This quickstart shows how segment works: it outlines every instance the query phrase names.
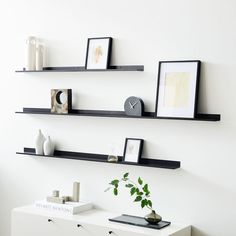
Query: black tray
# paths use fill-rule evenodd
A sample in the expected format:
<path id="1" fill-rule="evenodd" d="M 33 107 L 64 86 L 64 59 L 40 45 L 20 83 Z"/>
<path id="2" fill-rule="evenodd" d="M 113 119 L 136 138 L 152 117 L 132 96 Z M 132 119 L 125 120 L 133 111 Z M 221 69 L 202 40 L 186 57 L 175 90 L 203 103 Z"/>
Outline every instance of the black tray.
<path id="1" fill-rule="evenodd" d="M 155 229 L 161 229 L 171 224 L 171 222 L 163 221 L 158 222 L 160 223 L 155 224 L 151 224 L 146 221 L 143 217 L 134 216 L 130 215 L 122 214 L 123 215 L 110 219 L 109 220 L 109 221 L 121 223 L 133 225 L 143 227 Z"/>

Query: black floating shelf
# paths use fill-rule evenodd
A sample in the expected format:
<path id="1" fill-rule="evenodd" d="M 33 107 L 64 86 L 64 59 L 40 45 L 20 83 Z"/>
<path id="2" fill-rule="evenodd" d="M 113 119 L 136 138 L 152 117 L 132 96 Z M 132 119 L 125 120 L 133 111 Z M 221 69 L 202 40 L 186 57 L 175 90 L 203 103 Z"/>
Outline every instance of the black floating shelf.
<path id="1" fill-rule="evenodd" d="M 183 120 L 204 121 L 220 121 L 221 117 L 220 114 L 199 114 L 194 118 L 181 118 L 161 117 L 156 117 L 154 112 L 145 112 L 143 116 L 140 117 L 136 116 L 129 116 L 124 113 L 126 112 L 120 111 L 116 111 L 96 110 L 80 110 L 72 109 L 70 113 L 66 114 L 61 114 L 51 113 L 50 109 L 48 108 L 23 108 L 23 112 L 15 112 L 18 114 L 30 114 L 51 115 L 57 115 L 62 116 L 60 115 L 69 116 L 84 116 L 103 117 L 124 118 L 148 119 L 164 119 Z"/>
<path id="2" fill-rule="evenodd" d="M 142 65 L 127 65 L 125 66 L 110 66 L 109 68 L 105 69 L 89 69 L 89 70 L 84 67 L 80 66 L 75 67 L 44 67 L 43 70 L 28 70 L 22 69 L 24 70 L 18 70 L 14 72 L 21 73 L 19 72 L 27 73 L 38 72 L 36 73 L 45 72 L 97 72 L 116 71 L 144 71 L 144 66 Z"/>
<path id="3" fill-rule="evenodd" d="M 33 148 L 28 148 L 24 147 L 24 152 L 16 152 L 16 154 L 25 155 L 37 156 L 55 158 L 71 159 L 78 160 L 87 161 L 100 162 L 112 164 L 130 165 L 148 167 L 160 168 L 171 169 L 175 169 L 180 168 L 180 161 L 165 160 L 157 159 L 140 158 L 140 163 L 132 163 L 122 162 L 122 158 L 123 157 L 119 156 L 119 160 L 117 163 L 109 162 L 107 160 L 108 155 L 100 154 L 84 153 L 78 152 L 74 152 L 55 150 L 55 151 L 53 156 L 49 156 L 37 155 L 35 153 L 35 149 Z"/>

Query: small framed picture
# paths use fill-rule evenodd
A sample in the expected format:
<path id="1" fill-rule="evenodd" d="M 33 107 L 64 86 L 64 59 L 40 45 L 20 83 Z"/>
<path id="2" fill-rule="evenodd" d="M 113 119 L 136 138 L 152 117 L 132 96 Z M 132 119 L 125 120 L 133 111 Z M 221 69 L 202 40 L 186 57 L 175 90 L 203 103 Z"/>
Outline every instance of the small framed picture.
<path id="1" fill-rule="evenodd" d="M 197 60 L 193 60 L 189 61 L 163 61 L 159 62 L 158 83 L 157 88 L 156 109 L 155 113 L 157 117 L 176 118 L 194 118 L 197 112 L 198 93 L 199 87 L 200 72 L 201 62 Z"/>
<path id="2" fill-rule="evenodd" d="M 51 89 L 51 113 L 62 114 L 67 114 L 71 111 L 72 107 L 72 89 Z"/>
<path id="3" fill-rule="evenodd" d="M 110 63 L 111 54 L 112 44 L 112 38 L 110 37 L 104 37 L 102 38 L 88 38 L 87 49 L 85 67 L 86 69 L 91 70 L 106 69 L 109 67 Z"/>
<path id="4" fill-rule="evenodd" d="M 143 139 L 127 138 L 126 137 L 125 143 L 123 159 L 123 162 L 139 163 L 139 160 L 142 154 L 143 145 L 144 141 Z"/>

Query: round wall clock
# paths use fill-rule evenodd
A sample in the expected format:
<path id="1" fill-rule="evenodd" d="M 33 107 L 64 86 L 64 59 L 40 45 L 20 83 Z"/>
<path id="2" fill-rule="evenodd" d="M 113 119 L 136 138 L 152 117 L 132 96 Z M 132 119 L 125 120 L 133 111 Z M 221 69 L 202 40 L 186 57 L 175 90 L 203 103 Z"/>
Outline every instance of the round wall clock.
<path id="1" fill-rule="evenodd" d="M 130 96 L 132 97 L 127 98 L 124 104 L 124 106 L 125 114 L 131 116 L 142 116 L 144 111 L 144 102 L 139 98 L 134 96 Z"/>

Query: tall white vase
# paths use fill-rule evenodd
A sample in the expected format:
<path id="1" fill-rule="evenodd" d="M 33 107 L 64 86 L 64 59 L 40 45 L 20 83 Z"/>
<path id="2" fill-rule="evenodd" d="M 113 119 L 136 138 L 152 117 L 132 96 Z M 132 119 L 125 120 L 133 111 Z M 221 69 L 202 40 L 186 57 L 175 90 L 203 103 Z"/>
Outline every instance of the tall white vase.
<path id="1" fill-rule="evenodd" d="M 54 144 L 51 140 L 50 136 L 48 136 L 48 137 L 44 143 L 43 148 L 44 146 L 44 154 L 46 155 L 50 155 L 50 156 L 54 154 Z"/>
<path id="2" fill-rule="evenodd" d="M 36 138 L 35 145 L 36 154 L 39 155 L 44 155 L 43 147 L 45 140 L 45 138 L 40 129 L 39 130 L 38 134 Z"/>
<path id="3" fill-rule="evenodd" d="M 29 38 L 28 36 L 27 42 L 26 40 L 27 46 L 26 51 L 27 49 L 26 62 L 26 70 L 35 70 L 36 68 L 36 40 L 37 42 L 36 37 L 30 36 Z"/>
<path id="4" fill-rule="evenodd" d="M 44 47 L 43 45 L 38 43 L 36 47 L 36 70 L 41 70 L 43 69 L 43 65 L 44 51 Z"/>

